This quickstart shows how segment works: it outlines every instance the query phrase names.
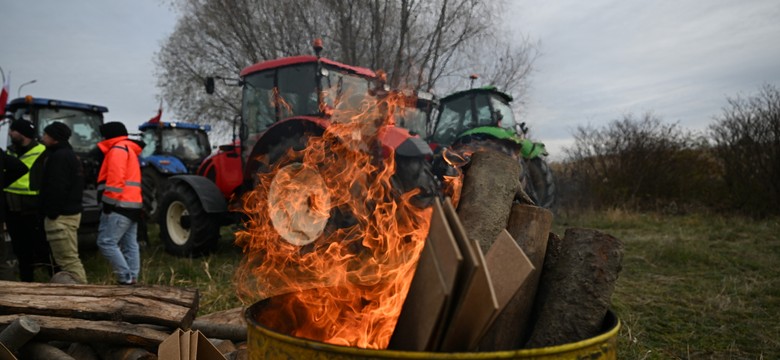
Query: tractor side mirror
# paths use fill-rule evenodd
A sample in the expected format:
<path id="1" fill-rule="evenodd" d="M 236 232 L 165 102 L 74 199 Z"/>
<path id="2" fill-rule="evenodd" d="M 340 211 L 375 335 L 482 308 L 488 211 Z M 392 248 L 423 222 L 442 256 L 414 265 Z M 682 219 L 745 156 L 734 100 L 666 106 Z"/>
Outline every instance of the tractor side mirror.
<path id="1" fill-rule="evenodd" d="M 215 85 L 214 77 L 208 76 L 210 77 L 206 77 L 205 81 L 204 81 L 206 93 L 210 95 L 214 93 Z"/>

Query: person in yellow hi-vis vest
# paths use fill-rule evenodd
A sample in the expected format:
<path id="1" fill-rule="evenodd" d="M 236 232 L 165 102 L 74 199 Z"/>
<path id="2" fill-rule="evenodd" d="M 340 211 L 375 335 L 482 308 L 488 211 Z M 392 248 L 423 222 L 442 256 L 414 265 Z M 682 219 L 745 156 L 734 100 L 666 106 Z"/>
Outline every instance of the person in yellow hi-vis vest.
<path id="1" fill-rule="evenodd" d="M 18 260 L 20 281 L 30 282 L 34 281 L 34 270 L 37 265 L 45 266 L 47 272 L 51 276 L 55 270 L 50 255 L 50 247 L 47 240 L 40 212 L 39 192 L 43 168 L 43 160 L 41 156 L 45 149 L 44 145 L 36 142 L 36 130 L 32 122 L 22 119 L 17 119 L 10 124 L 9 135 L 11 142 L 7 154 L 21 160 L 29 169 L 28 173 L 19 178 L 4 189 L 6 198 L 7 206 L 6 222 L 8 233 L 11 238 L 13 250 Z"/>

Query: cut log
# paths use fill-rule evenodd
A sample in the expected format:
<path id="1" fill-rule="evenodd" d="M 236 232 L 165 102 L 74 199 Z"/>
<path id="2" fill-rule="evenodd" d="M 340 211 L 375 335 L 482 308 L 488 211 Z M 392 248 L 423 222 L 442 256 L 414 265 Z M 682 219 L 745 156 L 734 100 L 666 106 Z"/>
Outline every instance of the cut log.
<path id="1" fill-rule="evenodd" d="M 102 360 L 98 354 L 93 347 L 88 344 L 82 343 L 71 343 L 68 347 L 66 353 L 75 359 L 84 360 Z"/>
<path id="2" fill-rule="evenodd" d="M 242 306 L 230 309 L 221 311 L 214 312 L 209 314 L 198 316 L 196 320 L 205 321 L 211 323 L 227 324 L 231 324 L 238 325 L 246 327 L 245 310 Z"/>
<path id="3" fill-rule="evenodd" d="M 29 342 L 20 349 L 21 359 L 30 360 L 76 360 L 64 351 L 48 344 L 36 342 Z"/>
<path id="4" fill-rule="evenodd" d="M 159 359 L 157 355 L 148 351 L 145 349 L 129 347 L 112 347 L 101 345 L 96 346 L 97 351 L 100 355 L 101 360 L 154 360 Z"/>
<path id="5" fill-rule="evenodd" d="M 0 343 L 4 344 L 9 351 L 15 352 L 36 335 L 40 330 L 40 326 L 35 320 L 28 316 L 20 316 L 14 320 L 0 332 Z"/>
<path id="6" fill-rule="evenodd" d="M 552 213 L 548 210 L 535 206 L 515 204 L 512 209 L 508 223 L 507 229 L 516 242 L 531 262 L 534 268 L 527 279 L 505 307 L 481 341 L 480 346 L 480 351 L 489 351 L 512 350 L 521 348 L 528 338 L 532 324 L 530 320 L 534 301 L 542 270 L 549 236 L 552 223 Z"/>
<path id="7" fill-rule="evenodd" d="M 225 339 L 235 341 L 246 341 L 247 337 L 247 325 L 225 323 L 213 322 L 207 320 L 197 319 L 192 324 L 191 329 L 199 331 L 209 338 Z"/>
<path id="8" fill-rule="evenodd" d="M 143 347 L 149 349 L 154 349 L 164 340 L 168 337 L 168 333 L 129 323 L 113 321 L 94 321 L 72 318 L 55 317 L 38 315 L 29 315 L 40 327 L 40 331 L 36 336 L 36 340 L 48 341 L 53 340 L 60 340 L 72 342 L 92 343 L 98 340 L 102 343 L 108 344 Z M 0 326 L 8 325 L 17 319 L 20 315 L 5 315 L 0 317 Z"/>
<path id="9" fill-rule="evenodd" d="M 157 324 L 172 328 L 189 328 L 198 309 L 199 294 L 197 289 L 157 286 L 141 286 L 131 287 L 123 286 L 29 283 L 0 281 L 0 286 L 5 290 L 0 295 L 0 314 L 30 314 L 98 320 L 123 321 L 133 323 Z"/>
<path id="10" fill-rule="evenodd" d="M 534 308 L 535 324 L 526 348 L 544 347 L 569 343 L 591 338 L 600 334 L 603 322 L 611 303 L 611 298 L 620 269 L 623 255 L 623 243 L 612 236 L 595 230 L 577 228 L 566 230 L 564 239 L 550 238 Z"/>
<path id="11" fill-rule="evenodd" d="M 226 354 L 237 350 L 237 348 L 233 342 L 229 340 L 223 339 L 209 339 L 213 346 L 222 354 Z"/>
<path id="12" fill-rule="evenodd" d="M 502 230 L 506 228 L 513 201 L 519 184 L 521 170 L 519 162 L 508 155 L 492 150 L 481 150 L 472 154 L 470 163 L 464 178 L 460 201 L 458 205 L 458 214 L 461 221 L 468 234 L 469 238 L 478 242 L 483 253 L 487 253 L 493 242 Z"/>

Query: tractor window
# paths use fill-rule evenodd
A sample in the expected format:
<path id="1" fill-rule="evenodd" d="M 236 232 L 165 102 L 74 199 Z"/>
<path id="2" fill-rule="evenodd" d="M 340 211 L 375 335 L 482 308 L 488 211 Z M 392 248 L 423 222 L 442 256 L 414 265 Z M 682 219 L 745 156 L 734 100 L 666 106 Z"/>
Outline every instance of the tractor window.
<path id="1" fill-rule="evenodd" d="M 491 97 L 491 103 L 494 114 L 494 116 L 498 122 L 498 126 L 502 128 L 514 131 L 515 123 L 514 115 L 510 106 L 504 101 L 500 99 L 495 97 Z"/>
<path id="2" fill-rule="evenodd" d="M 38 110 L 38 116 L 39 120 L 38 127 L 39 136 L 43 136 L 43 129 L 50 124 L 54 122 L 61 122 L 68 126 L 72 132 L 69 142 L 76 153 L 86 153 L 95 148 L 101 139 L 99 128 L 103 121 L 102 114 L 98 113 L 72 109 L 42 108 Z"/>
<path id="3" fill-rule="evenodd" d="M 474 107 L 476 111 L 477 119 L 477 124 L 473 127 L 488 126 L 497 126 L 497 119 L 493 118 L 489 100 L 487 96 L 478 96 L 480 95 L 474 97 Z"/>
<path id="4" fill-rule="evenodd" d="M 456 139 L 459 134 L 469 129 L 466 128 L 472 121 L 471 98 L 464 96 L 457 100 L 443 104 L 433 136 L 433 141 L 443 145 L 450 145 Z"/>
<path id="5" fill-rule="evenodd" d="M 395 114 L 395 120 L 397 125 L 422 136 L 426 136 L 426 129 L 428 117 L 427 109 L 422 109 L 417 107 L 407 106 L 402 108 L 398 108 Z"/>
<path id="6" fill-rule="evenodd" d="M 191 129 L 181 128 L 167 128 L 162 130 L 162 152 L 176 157 L 186 161 L 199 160 L 209 155 L 211 151 L 206 132 Z"/>
<path id="7" fill-rule="evenodd" d="M 323 79 L 322 88 L 324 95 L 324 101 L 326 105 L 332 108 L 338 108 L 359 109 L 363 100 L 368 93 L 369 87 L 369 83 L 368 79 L 360 76 L 343 73 L 334 68 L 328 68 L 329 72 L 327 78 Z"/>
<path id="8" fill-rule="evenodd" d="M 244 80 L 245 84 L 243 91 L 243 97 L 242 116 L 247 125 L 247 129 L 250 136 L 258 134 L 276 121 L 276 114 L 273 91 L 274 83 L 274 71 L 248 75 Z"/>
<path id="9" fill-rule="evenodd" d="M 307 64 L 299 66 L 291 66 L 279 69 L 277 82 L 280 96 L 279 105 L 281 118 L 285 118 L 300 115 L 315 115 L 319 113 L 318 99 L 316 85 L 316 64 Z"/>
<path id="10" fill-rule="evenodd" d="M 157 137 L 155 133 L 156 129 L 147 129 L 142 133 L 141 140 L 146 144 L 142 151 L 140 155 L 142 157 L 148 157 L 154 154 L 156 149 L 158 145 Z"/>

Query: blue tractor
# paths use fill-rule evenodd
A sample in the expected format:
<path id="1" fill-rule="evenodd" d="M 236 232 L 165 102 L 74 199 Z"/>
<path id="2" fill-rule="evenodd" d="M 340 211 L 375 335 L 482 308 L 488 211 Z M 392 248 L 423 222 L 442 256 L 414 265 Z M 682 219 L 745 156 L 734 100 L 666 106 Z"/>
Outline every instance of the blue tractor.
<path id="1" fill-rule="evenodd" d="M 145 122 L 139 126 L 141 140 L 146 144 L 139 158 L 142 169 L 142 182 L 144 209 L 149 221 L 157 221 L 159 216 L 159 208 L 160 200 L 168 185 L 167 178 L 174 175 L 193 174 L 201 163 L 212 152 L 207 133 L 211 130 L 210 125 L 203 125 L 181 122 L 158 122 Z"/>

